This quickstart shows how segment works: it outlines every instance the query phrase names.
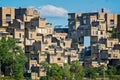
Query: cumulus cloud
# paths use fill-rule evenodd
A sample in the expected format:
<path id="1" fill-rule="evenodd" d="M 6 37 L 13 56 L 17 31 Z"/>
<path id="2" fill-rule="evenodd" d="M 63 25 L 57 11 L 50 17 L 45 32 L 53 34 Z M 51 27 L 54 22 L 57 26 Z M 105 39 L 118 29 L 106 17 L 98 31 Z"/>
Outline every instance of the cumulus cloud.
<path id="1" fill-rule="evenodd" d="M 52 5 L 43 5 L 45 6 L 41 6 L 35 9 L 39 11 L 41 16 L 48 17 L 67 17 L 67 15 L 68 11 L 61 7 L 54 6 Z"/>

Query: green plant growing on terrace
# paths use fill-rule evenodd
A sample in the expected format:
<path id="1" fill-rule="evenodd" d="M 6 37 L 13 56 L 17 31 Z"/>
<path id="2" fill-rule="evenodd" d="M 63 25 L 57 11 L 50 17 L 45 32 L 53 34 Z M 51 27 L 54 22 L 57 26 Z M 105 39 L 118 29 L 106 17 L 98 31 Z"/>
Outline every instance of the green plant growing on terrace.
<path id="1" fill-rule="evenodd" d="M 116 29 L 114 28 L 113 27 L 110 38 L 114 39 L 118 38 L 118 33 Z"/>

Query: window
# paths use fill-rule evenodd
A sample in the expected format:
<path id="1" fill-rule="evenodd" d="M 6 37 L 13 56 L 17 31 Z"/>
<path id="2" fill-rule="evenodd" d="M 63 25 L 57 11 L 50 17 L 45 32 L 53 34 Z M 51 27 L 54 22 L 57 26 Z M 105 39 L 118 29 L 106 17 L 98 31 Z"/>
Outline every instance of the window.
<path id="1" fill-rule="evenodd" d="M 101 31 L 101 35 L 103 35 L 103 31 Z"/>
<path id="2" fill-rule="evenodd" d="M 111 57 L 111 54 L 108 54 L 108 57 Z"/>
<path id="3" fill-rule="evenodd" d="M 65 60 L 64 63 L 67 63 L 67 60 Z"/>
<path id="4" fill-rule="evenodd" d="M 32 45 L 32 40 L 30 40 L 30 45 Z"/>
<path id="5" fill-rule="evenodd" d="M 19 33 L 19 37 L 21 38 L 21 33 Z"/>
<path id="6" fill-rule="evenodd" d="M 42 29 L 38 29 L 39 33 L 42 33 Z"/>
<path id="7" fill-rule="evenodd" d="M 31 23 L 31 27 L 34 27 L 34 23 L 32 21 Z"/>
<path id="8" fill-rule="evenodd" d="M 81 38 L 79 36 L 79 41 L 81 41 Z"/>
<path id="9" fill-rule="evenodd" d="M 83 19 L 83 24 L 86 24 L 86 19 Z"/>
<path id="10" fill-rule="evenodd" d="M 48 47 L 46 45 L 45 50 L 48 50 Z"/>
<path id="11" fill-rule="evenodd" d="M 57 58 L 57 60 L 61 60 L 61 58 Z"/>
<path id="12" fill-rule="evenodd" d="M 24 38 L 24 34 L 22 37 Z"/>
<path id="13" fill-rule="evenodd" d="M 73 29 L 76 29 L 75 25 L 74 24 Z"/>
<path id="14" fill-rule="evenodd" d="M 24 22 L 21 22 L 20 25 L 23 26 L 24 24 Z"/>
<path id="15" fill-rule="evenodd" d="M 27 47 L 24 48 L 28 51 L 29 49 L 28 45 Z"/>
<path id="16" fill-rule="evenodd" d="M 44 33 L 44 31 L 46 30 L 42 29 L 42 33 Z"/>
<path id="17" fill-rule="evenodd" d="M 98 29 L 101 29 L 103 27 L 100 25 L 98 25 Z"/>
<path id="18" fill-rule="evenodd" d="M 65 46 L 65 42 L 64 41 L 63 46 Z"/>
<path id="19" fill-rule="evenodd" d="M 87 24 L 86 23 L 86 16 L 83 16 L 83 25 Z"/>
<path id="20" fill-rule="evenodd" d="M 30 38 L 32 38 L 32 34 L 30 34 Z"/>
<path id="21" fill-rule="evenodd" d="M 21 22 L 20 24 L 20 28 L 22 28 L 23 30 L 24 26 L 24 22 Z"/>
<path id="22" fill-rule="evenodd" d="M 94 36 L 94 32 L 93 30 L 93 34 Z"/>
<path id="23" fill-rule="evenodd" d="M 112 43 L 111 41 L 111 45 L 112 47 Z"/>
<path id="24" fill-rule="evenodd" d="M 110 27 L 113 27 L 114 25 L 114 20 L 110 20 Z"/>
<path id="25" fill-rule="evenodd" d="M 6 14 L 6 22 L 11 22 L 11 15 L 10 14 Z"/>
<path id="26" fill-rule="evenodd" d="M 93 26 L 97 27 L 99 24 L 99 22 L 97 21 L 93 21 L 92 23 L 92 27 Z"/>
<path id="27" fill-rule="evenodd" d="M 98 31 L 96 31 L 96 34 L 98 34 Z"/>

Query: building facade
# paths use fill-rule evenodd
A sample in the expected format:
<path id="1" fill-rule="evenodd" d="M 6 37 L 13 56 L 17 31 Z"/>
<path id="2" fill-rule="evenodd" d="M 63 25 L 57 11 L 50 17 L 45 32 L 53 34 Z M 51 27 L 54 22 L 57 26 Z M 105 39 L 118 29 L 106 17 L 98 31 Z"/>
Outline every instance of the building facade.
<path id="1" fill-rule="evenodd" d="M 70 63 L 72 61 L 76 60 L 80 60 L 84 67 L 92 66 L 97 67 L 101 65 L 105 65 L 106 66 L 109 64 L 115 65 L 119 65 L 120 64 L 119 59 L 120 61 L 120 15 L 117 14 L 107 13 L 102 8 L 101 12 L 85 13 L 69 13 L 68 16 L 68 27 L 70 28 L 58 28 L 52 29 L 52 25 L 51 23 L 47 23 L 45 18 L 40 18 L 40 13 L 35 10 L 32 8 L 17 8 L 19 9 L 13 8 L 7 8 L 1 7 L 0 10 L 0 40 L 2 36 L 6 36 L 14 38 L 17 42 L 18 45 L 24 50 L 25 54 L 28 58 L 27 67 L 26 65 L 27 73 L 30 74 L 32 79 L 35 80 L 41 77 L 42 76 L 46 76 L 46 72 L 45 71 L 41 66 L 42 62 L 48 62 L 49 64 L 56 63 L 61 66 L 63 66 L 65 62 L 66 63 Z"/>
<path id="2" fill-rule="evenodd" d="M 42 68 L 41 67 L 41 63 L 45 61 L 49 63 L 49 64 L 56 63 L 61 66 L 65 65 L 63 64 L 66 63 L 70 63 L 70 62 L 75 60 L 79 60 L 79 51 L 77 47 L 76 49 L 72 47 L 72 38 L 71 40 L 68 36 L 68 29 L 66 29 L 62 31 L 58 31 L 58 29 L 55 29 L 53 33 L 52 24 L 50 23 L 46 23 L 46 19 L 40 17 L 40 13 L 35 10 L 32 8 L 17 8 L 19 9 L 13 8 L 2 8 L 1 6 L 0 11 L 0 39 L 2 36 L 6 36 L 11 37 L 17 41 L 17 45 L 22 46 L 20 47 L 24 50 L 25 54 L 28 58 L 27 67 L 26 65 L 27 73 L 30 74 L 32 79 L 35 80 L 41 77 L 42 76 L 46 76 L 46 73 L 44 69 Z"/>
<path id="3" fill-rule="evenodd" d="M 71 37 L 73 42 L 77 42 L 79 46 L 80 45 L 82 45 L 86 48 L 84 48 L 84 52 L 80 55 L 83 56 L 83 60 L 82 60 L 86 66 L 92 65 L 92 66 L 96 67 L 102 64 L 106 65 L 109 64 L 114 64 L 114 62 L 115 62 L 119 63 L 120 57 L 120 50 L 118 48 L 120 42 L 118 41 L 120 40 L 119 35 L 119 21 L 120 19 L 118 14 L 106 13 L 104 9 L 102 9 L 101 12 L 85 13 L 69 13 L 68 16 L 69 35 Z M 119 65 L 118 63 L 117 65 Z"/>

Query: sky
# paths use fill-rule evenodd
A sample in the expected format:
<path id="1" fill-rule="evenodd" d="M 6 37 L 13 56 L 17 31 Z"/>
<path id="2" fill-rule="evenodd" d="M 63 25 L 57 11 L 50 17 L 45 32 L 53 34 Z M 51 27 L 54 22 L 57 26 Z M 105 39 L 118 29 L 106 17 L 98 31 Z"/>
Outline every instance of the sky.
<path id="1" fill-rule="evenodd" d="M 102 9 L 100 8 L 105 8 L 106 12 L 113 13 L 115 13 L 120 14 L 120 0 L 0 0 L 0 7 L 13 7 L 17 8 L 22 7 L 26 8 L 30 7 L 34 8 L 39 11 L 42 18 L 47 18 L 47 22 L 52 23 L 54 28 L 55 25 L 62 25 L 64 26 L 68 24 L 67 18 L 67 14 L 69 13 L 73 13 L 80 12 L 78 13 L 92 12 L 99 11 Z"/>

